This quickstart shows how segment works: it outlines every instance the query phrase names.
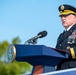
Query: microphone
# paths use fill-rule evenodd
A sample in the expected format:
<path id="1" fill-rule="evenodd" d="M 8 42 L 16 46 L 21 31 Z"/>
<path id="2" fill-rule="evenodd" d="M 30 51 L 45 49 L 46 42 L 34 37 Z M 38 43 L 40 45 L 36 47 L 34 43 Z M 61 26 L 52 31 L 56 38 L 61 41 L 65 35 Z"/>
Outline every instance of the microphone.
<path id="1" fill-rule="evenodd" d="M 27 43 L 31 43 L 36 41 L 38 38 L 42 38 L 46 36 L 47 35 L 47 31 L 44 31 L 40 32 L 37 34 L 38 35 L 26 41 Z"/>
<path id="2" fill-rule="evenodd" d="M 39 32 L 37 36 L 39 37 L 37 38 L 42 38 L 46 36 L 47 35 L 47 31 L 41 31 L 43 32 Z"/>

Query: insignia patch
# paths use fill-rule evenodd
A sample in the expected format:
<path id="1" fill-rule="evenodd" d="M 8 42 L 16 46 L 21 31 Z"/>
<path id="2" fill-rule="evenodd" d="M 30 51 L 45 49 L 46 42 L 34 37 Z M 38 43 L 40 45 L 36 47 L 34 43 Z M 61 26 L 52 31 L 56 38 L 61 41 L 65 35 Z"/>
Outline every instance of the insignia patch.
<path id="1" fill-rule="evenodd" d="M 68 42 L 66 43 L 71 44 L 75 43 L 76 37 L 76 30 L 74 30 L 72 34 L 72 36 L 71 34 L 68 38 Z"/>
<path id="2" fill-rule="evenodd" d="M 73 37 L 72 35 L 68 37 L 68 39 L 67 43 L 69 44 L 73 44 L 75 41 L 74 35 Z"/>
<path id="3" fill-rule="evenodd" d="M 76 35 L 76 30 L 74 30 L 72 34 L 75 35 Z"/>

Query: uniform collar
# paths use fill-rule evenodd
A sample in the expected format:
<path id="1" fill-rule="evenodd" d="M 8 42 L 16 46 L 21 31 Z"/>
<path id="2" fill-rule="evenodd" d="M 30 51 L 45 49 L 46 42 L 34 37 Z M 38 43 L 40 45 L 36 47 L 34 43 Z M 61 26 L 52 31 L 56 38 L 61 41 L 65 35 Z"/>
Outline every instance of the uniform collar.
<path id="1" fill-rule="evenodd" d="M 69 31 L 72 27 L 72 26 L 76 24 L 76 23 L 70 26 L 70 27 L 65 30 L 65 31 Z"/>
<path id="2" fill-rule="evenodd" d="M 63 35 L 61 35 L 63 38 L 62 37 L 61 40 L 60 39 L 58 43 L 60 43 L 70 36 L 72 33 L 74 29 L 75 31 L 76 27 L 76 24 L 72 25 L 72 26 L 66 33 L 65 31 L 65 35 L 64 38 Z"/>

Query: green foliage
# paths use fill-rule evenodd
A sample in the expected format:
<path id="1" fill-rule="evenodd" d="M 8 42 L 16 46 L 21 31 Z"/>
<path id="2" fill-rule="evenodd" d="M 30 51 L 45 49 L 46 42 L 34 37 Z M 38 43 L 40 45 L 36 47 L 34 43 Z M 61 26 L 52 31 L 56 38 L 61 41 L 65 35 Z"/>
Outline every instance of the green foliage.
<path id="1" fill-rule="evenodd" d="M 29 63 L 25 62 L 17 62 L 19 65 L 21 69 L 20 73 L 22 74 L 23 73 L 27 73 L 25 72 L 31 71 L 31 65 Z"/>
<path id="2" fill-rule="evenodd" d="M 25 62 L 18 62 L 16 61 L 12 63 L 7 63 L 3 62 L 0 60 L 0 74 L 3 75 L 19 75 L 25 73 L 29 71 L 31 71 L 31 65 L 29 63 Z M 7 50 L 9 43 L 8 41 L 2 41 L 4 42 L 0 43 L 0 57 L 1 59 L 1 57 L 6 50 Z M 19 44 L 21 41 L 19 37 L 15 37 L 17 38 L 13 38 L 12 43 L 13 44 Z"/>
<path id="3" fill-rule="evenodd" d="M 25 62 L 18 62 L 8 63 L 8 64 L 0 61 L 0 65 L 1 63 L 0 68 L 0 74 L 5 75 L 17 75 L 25 73 L 29 71 L 31 71 L 31 65 Z"/>
<path id="4" fill-rule="evenodd" d="M 14 63 L 8 64 L 0 62 L 0 64 L 3 64 L 1 65 L 0 66 L 0 74 L 5 75 L 19 75 L 20 73 L 20 66 L 19 68 L 18 64 Z"/>
<path id="5" fill-rule="evenodd" d="M 0 43 L 0 58 L 5 51 L 6 51 L 9 44 L 8 41 L 2 41 L 4 42 Z"/>
<path id="6" fill-rule="evenodd" d="M 1 66 L 0 64 L 0 74 L 5 75 L 9 75 L 9 67 L 4 64 L 5 63 L 0 62 Z"/>
<path id="7" fill-rule="evenodd" d="M 12 40 L 12 44 L 19 44 L 21 41 L 19 37 L 17 37 Z"/>
<path id="8" fill-rule="evenodd" d="M 20 69 L 21 69 L 17 63 L 10 63 L 12 64 L 8 64 L 10 72 L 10 75 L 19 75 L 20 73 Z"/>

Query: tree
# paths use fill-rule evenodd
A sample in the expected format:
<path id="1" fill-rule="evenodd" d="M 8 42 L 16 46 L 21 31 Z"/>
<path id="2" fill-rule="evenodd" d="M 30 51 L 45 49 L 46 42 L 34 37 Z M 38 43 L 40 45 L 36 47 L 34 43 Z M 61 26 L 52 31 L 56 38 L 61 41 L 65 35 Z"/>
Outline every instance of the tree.
<path id="1" fill-rule="evenodd" d="M 10 63 L 2 62 L 0 59 L 0 65 L 1 63 L 0 68 L 0 74 L 5 75 L 16 75 L 24 73 L 26 73 L 28 70 L 31 71 L 31 67 L 32 67 L 29 63 L 25 62 L 18 62 L 16 61 L 12 63 Z M 2 41 L 4 42 L 0 43 L 0 58 L 7 49 L 9 45 L 9 42 L 7 41 Z M 20 44 L 21 41 L 19 37 L 15 37 L 17 38 L 13 38 L 12 43 L 13 44 Z"/>
<path id="2" fill-rule="evenodd" d="M 12 40 L 12 44 L 19 44 L 21 41 L 19 37 L 17 37 Z"/>
<path id="3" fill-rule="evenodd" d="M 0 58 L 5 51 L 6 51 L 9 44 L 8 41 L 2 41 L 4 42 L 0 43 Z"/>

